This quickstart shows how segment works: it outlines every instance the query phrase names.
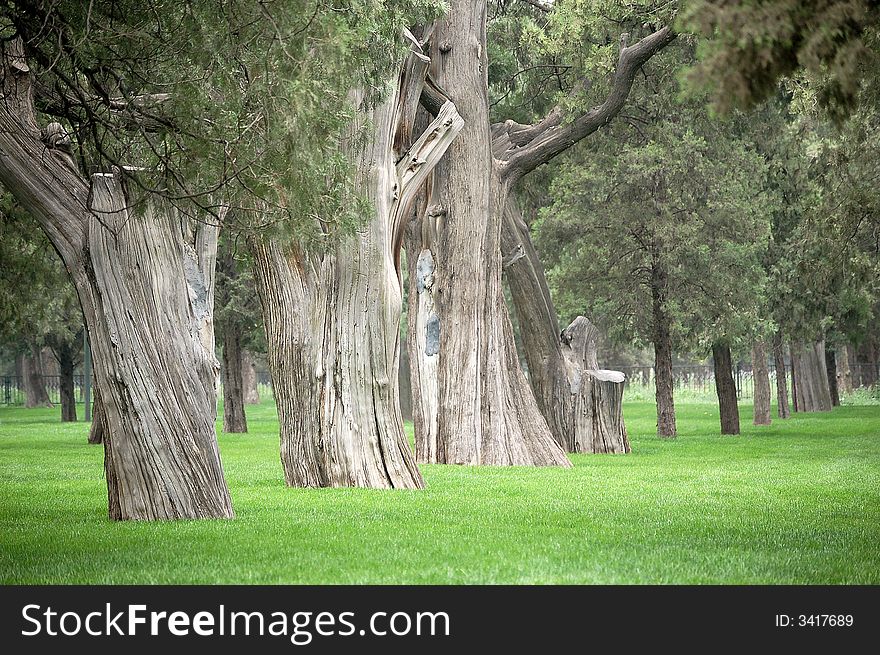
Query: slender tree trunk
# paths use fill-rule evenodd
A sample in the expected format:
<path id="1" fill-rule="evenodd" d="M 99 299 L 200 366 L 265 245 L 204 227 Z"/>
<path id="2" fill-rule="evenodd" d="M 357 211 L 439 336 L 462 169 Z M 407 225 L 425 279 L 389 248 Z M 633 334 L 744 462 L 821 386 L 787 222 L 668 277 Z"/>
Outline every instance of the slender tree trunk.
<path id="1" fill-rule="evenodd" d="M 774 362 L 776 377 L 777 399 L 777 413 L 779 418 L 786 419 L 790 417 L 791 409 L 790 411 L 788 396 L 788 387 L 784 354 L 784 347 L 781 334 L 777 333 L 774 337 L 773 342 L 773 348 Z"/>
<path id="2" fill-rule="evenodd" d="M 839 394 L 849 394 L 853 388 L 852 373 L 850 365 L 850 358 L 849 354 L 850 348 L 849 344 L 841 344 L 835 352 L 837 367 L 837 385 Z"/>
<path id="3" fill-rule="evenodd" d="M 732 360 L 729 346 L 717 343 L 712 346 L 716 391 L 719 401 L 721 435 L 736 435 L 740 434 L 740 428 L 736 388 L 732 373 Z"/>
<path id="4" fill-rule="evenodd" d="M 795 394 L 797 411 L 807 412 L 828 411 L 832 410 L 832 402 L 826 365 L 824 340 L 811 343 L 792 343 L 791 348 L 791 353 L 793 377 L 796 381 Z"/>
<path id="5" fill-rule="evenodd" d="M 30 350 L 30 355 L 25 356 L 23 371 L 26 396 L 26 407 L 30 408 L 41 407 L 54 407 L 49 396 L 43 371 L 43 362 L 41 350 L 33 345 Z"/>
<path id="6" fill-rule="evenodd" d="M 556 441 L 568 452 L 630 453 L 622 409 L 624 377 L 620 372 L 599 370 L 595 342 L 597 331 L 585 317 L 579 317 L 560 335 L 556 314 L 542 265 L 530 237 L 528 227 L 512 198 L 505 207 L 502 239 L 503 267 L 520 328 L 523 350 L 528 368 L 530 382 L 540 409 Z"/>
<path id="7" fill-rule="evenodd" d="M 227 433 L 246 433 L 248 429 L 244 405 L 244 386 L 242 376 L 243 369 L 240 327 L 233 322 L 223 331 L 222 344 L 222 359 L 221 366 L 224 414 L 223 431 Z"/>
<path id="8" fill-rule="evenodd" d="M 213 321 L 213 277 L 218 228 L 200 223 L 195 227 L 162 201 L 142 202 L 137 215 L 128 209 L 136 204 L 127 196 L 118 174 L 95 174 L 87 185 L 66 153 L 42 141 L 34 110 L 30 76 L 20 38 L 2 42 L 4 100 L 0 106 L 0 182 L 39 223 L 61 256 L 78 292 L 94 355 L 96 382 L 106 414 L 105 467 L 111 519 L 161 519 L 231 517 L 233 512 L 220 461 L 215 434 L 217 361 L 214 355 Z M 46 132 L 67 136 L 57 123 Z"/>
<path id="9" fill-rule="evenodd" d="M 106 418 L 103 404 L 100 399 L 100 394 L 98 390 L 94 388 L 93 395 L 92 422 L 90 428 L 88 439 L 89 444 L 95 445 L 104 443 L 106 431 Z"/>
<path id="10" fill-rule="evenodd" d="M 753 412 L 755 425 L 771 425 L 771 390 L 765 345 L 763 341 L 756 341 L 753 346 L 752 353 L 754 389 L 754 397 Z"/>
<path id="11" fill-rule="evenodd" d="M 65 343 L 60 343 L 57 349 L 57 354 L 59 366 L 60 382 L 59 386 L 61 406 L 61 422 L 73 422 L 77 421 L 74 376 L 75 363 L 73 347 L 69 344 Z"/>
<path id="12" fill-rule="evenodd" d="M 651 291 L 652 295 L 652 312 L 654 324 L 655 390 L 658 436 L 670 438 L 676 436 L 676 422 L 673 391 L 674 387 L 672 355 L 671 319 L 665 307 L 668 293 L 668 277 L 665 270 L 659 261 L 655 261 L 652 267 Z"/>
<path id="13" fill-rule="evenodd" d="M 428 58 L 412 52 L 385 102 L 371 108 L 361 93 L 352 91 L 351 98 L 358 112 L 352 136 L 344 145 L 357 168 L 355 187 L 370 200 L 374 212 L 359 232 L 337 243 L 330 252 L 312 255 L 262 240 L 253 243 L 257 286 L 262 303 L 269 349 L 268 356 L 281 429 L 281 455 L 288 486 L 343 486 L 419 488 L 424 484 L 405 436 L 399 403 L 398 380 L 401 301 L 400 249 L 407 212 L 416 193 L 464 124 L 451 101 L 445 103 L 423 134 L 411 145 L 411 131 L 426 73 Z M 369 136 L 356 136 L 369 128 Z"/>
<path id="14" fill-rule="evenodd" d="M 448 15 L 437 23 L 430 39 L 437 83 L 450 93 L 467 122 L 461 135 L 435 170 L 417 260 L 416 352 L 410 354 L 419 359 L 420 408 L 422 433 L 416 436 L 416 454 L 420 461 L 456 464 L 523 465 L 571 465 L 560 446 L 556 443 L 539 409 L 518 360 L 501 282 L 501 222 L 511 188 L 493 158 L 489 119 L 486 40 L 486 2 L 453 0 Z"/>
<path id="15" fill-rule="evenodd" d="M 830 348 L 826 344 L 824 354 L 825 358 L 831 404 L 833 408 L 840 405 L 840 401 L 838 385 L 838 372 L 834 349 Z"/>
<path id="16" fill-rule="evenodd" d="M 242 349 L 242 381 L 244 392 L 244 400 L 245 404 L 255 405 L 260 403 L 260 398 L 258 386 L 256 366 L 253 353 L 246 349 Z"/>

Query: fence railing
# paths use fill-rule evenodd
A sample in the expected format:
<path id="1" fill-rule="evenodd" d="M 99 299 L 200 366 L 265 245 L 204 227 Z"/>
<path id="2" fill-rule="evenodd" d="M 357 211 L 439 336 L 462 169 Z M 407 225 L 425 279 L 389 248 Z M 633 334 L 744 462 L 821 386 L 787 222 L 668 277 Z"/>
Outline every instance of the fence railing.
<path id="1" fill-rule="evenodd" d="M 714 368 L 710 365 L 673 365 L 673 383 L 676 390 L 687 390 L 697 393 L 715 393 Z M 608 368 L 624 372 L 627 385 L 653 386 L 655 377 L 653 366 L 609 366 Z M 754 377 L 751 365 L 739 365 L 734 368 L 733 375 L 739 399 L 748 399 L 754 397 Z M 868 387 L 875 385 L 880 377 L 880 370 L 870 364 L 857 364 L 850 367 L 850 375 L 853 388 Z M 771 385 L 775 394 L 776 366 L 770 365 L 769 370 Z M 786 366 L 787 379 L 790 385 L 790 367 Z"/>

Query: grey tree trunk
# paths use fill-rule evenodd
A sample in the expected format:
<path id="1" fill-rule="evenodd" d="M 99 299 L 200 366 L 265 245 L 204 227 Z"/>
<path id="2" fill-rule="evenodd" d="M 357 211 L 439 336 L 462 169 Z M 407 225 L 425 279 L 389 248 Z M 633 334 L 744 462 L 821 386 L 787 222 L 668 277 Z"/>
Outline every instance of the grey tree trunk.
<path id="1" fill-rule="evenodd" d="M 655 392 L 658 436 L 672 439 L 677 434 L 673 391 L 674 387 L 672 356 L 671 318 L 666 307 L 668 292 L 668 276 L 660 263 L 655 260 L 652 270 L 651 290 L 652 294 L 652 311 L 654 326 L 654 337 L 653 341 L 655 357 Z"/>
<path id="2" fill-rule="evenodd" d="M 268 358 L 281 428 L 281 457 L 288 486 L 353 486 L 383 488 L 421 488 L 424 483 L 404 434 L 399 402 L 398 379 L 401 301 L 400 247 L 410 204 L 421 185 L 462 128 L 463 122 L 451 101 L 445 103 L 429 126 L 413 144 L 411 131 L 428 64 L 428 57 L 413 51 L 404 66 L 401 76 L 390 84 L 388 98 L 376 107 L 368 107 L 360 91 L 350 96 L 358 112 L 352 135 L 369 128 L 369 136 L 351 139 L 344 145 L 357 168 L 355 183 L 361 194 L 370 199 L 374 212 L 362 229 L 323 254 L 313 254 L 261 240 L 253 244 L 257 286 L 263 307 L 269 349 Z"/>
<path id="3" fill-rule="evenodd" d="M 74 380 L 75 358 L 74 348 L 67 342 L 58 344 L 56 351 L 59 367 L 59 373 L 60 381 L 59 386 L 61 406 L 61 422 L 73 422 L 77 421 L 76 406 L 75 387 Z"/>
<path id="4" fill-rule="evenodd" d="M 95 445 L 104 443 L 106 431 L 106 418 L 103 405 L 100 399 L 100 394 L 98 390 L 94 388 L 93 395 L 92 422 L 90 428 L 88 439 L 88 443 Z"/>
<path id="5" fill-rule="evenodd" d="M 244 405 L 243 361 L 242 354 L 240 327 L 233 322 L 223 331 L 222 344 L 222 358 L 221 367 L 224 415 L 223 424 L 223 431 L 227 433 L 247 433 L 248 429 Z"/>
<path id="6" fill-rule="evenodd" d="M 717 343 L 712 346 L 716 391 L 719 401 L 719 405 L 721 429 L 721 435 L 739 435 L 740 427 L 736 388 L 732 373 L 732 360 L 729 346 Z"/>
<path id="7" fill-rule="evenodd" d="M 829 348 L 826 344 L 825 351 L 825 357 L 831 403 L 832 407 L 839 406 L 840 402 L 838 383 L 838 372 L 834 348 Z"/>
<path id="8" fill-rule="evenodd" d="M 42 407 L 53 407 L 47 389 L 43 371 L 43 362 L 41 349 L 32 345 L 30 354 L 24 356 L 22 369 L 25 394 L 25 406 L 29 408 Z"/>
<path id="9" fill-rule="evenodd" d="M 771 389 L 767 359 L 766 347 L 763 341 L 757 341 L 753 344 L 752 353 L 753 374 L 754 388 L 753 419 L 754 425 L 771 425 Z"/>
<path id="10" fill-rule="evenodd" d="M 454 0 L 446 18 L 437 22 L 431 38 L 432 71 L 439 85 L 449 91 L 467 122 L 460 138 L 453 144 L 446 158 L 437 166 L 430 189 L 419 249 L 413 253 L 416 263 L 417 305 L 414 309 L 416 335 L 415 352 L 410 353 L 418 368 L 412 382 L 419 384 L 416 453 L 419 461 L 454 464 L 523 465 L 571 465 L 560 446 L 555 442 L 519 364 L 501 282 L 501 224 L 511 185 L 493 158 L 488 109 L 487 56 L 485 45 L 486 3 Z"/>
<path id="11" fill-rule="evenodd" d="M 253 353 L 246 349 L 242 349 L 242 381 L 244 392 L 244 403 L 252 405 L 260 403 L 260 398 L 258 386 L 256 366 Z"/>
<path id="12" fill-rule="evenodd" d="M 773 344 L 773 349 L 777 394 L 777 414 L 779 418 L 786 419 L 790 417 L 790 409 L 788 395 L 788 387 L 782 335 L 778 333 L 774 335 Z"/>
<path id="13" fill-rule="evenodd" d="M 810 343 L 791 343 L 792 377 L 796 382 L 794 392 L 796 407 L 796 411 L 807 412 L 830 411 L 832 407 L 831 393 L 829 387 L 825 356 L 825 350 L 824 339 Z"/>
<path id="14" fill-rule="evenodd" d="M 837 384 L 839 394 L 847 394 L 851 392 L 853 388 L 850 351 L 852 347 L 848 344 L 841 344 L 835 352 L 837 367 Z"/>
<path id="15" fill-rule="evenodd" d="M 503 267 L 519 325 L 523 351 L 528 368 L 530 383 L 539 407 L 556 441 L 568 452 L 630 453 L 622 409 L 624 374 L 613 371 L 599 371 L 595 348 L 596 329 L 585 317 L 579 317 L 560 335 L 556 314 L 542 265 L 530 237 L 528 226 L 511 198 L 505 207 L 502 234 Z M 581 342 L 574 337 L 580 330 L 584 330 L 583 352 L 574 352 L 572 344 Z"/>
<path id="16" fill-rule="evenodd" d="M 105 468 L 111 519 L 229 518 L 234 514 L 223 475 L 215 433 L 217 360 L 214 355 L 213 322 L 213 274 L 218 228 L 201 223 L 195 226 L 158 199 L 143 203 L 143 211 L 135 215 L 119 174 L 95 174 L 90 186 L 81 176 L 66 153 L 43 144 L 34 111 L 30 75 L 20 38 L 2 43 L 4 101 L 0 105 L 0 182 L 39 223 L 61 256 L 78 292 L 94 355 L 96 383 L 106 415 Z M 56 124 L 46 133 L 66 133 Z"/>

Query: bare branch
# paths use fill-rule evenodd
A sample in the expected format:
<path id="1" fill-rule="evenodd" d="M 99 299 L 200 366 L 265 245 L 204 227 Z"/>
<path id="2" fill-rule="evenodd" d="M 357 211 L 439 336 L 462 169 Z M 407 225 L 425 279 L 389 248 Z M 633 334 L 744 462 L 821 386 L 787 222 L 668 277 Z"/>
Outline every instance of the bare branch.
<path id="1" fill-rule="evenodd" d="M 496 141 L 492 144 L 495 155 L 500 161 L 503 176 L 512 183 L 610 122 L 622 108 L 631 90 L 635 75 L 642 65 L 664 48 L 676 37 L 675 32 L 670 27 L 664 27 L 630 46 L 626 45 L 627 35 L 622 35 L 620 58 L 613 77 L 611 91 L 602 104 L 592 108 L 569 123 L 563 124 L 565 112 L 561 106 L 557 106 L 542 120 L 534 125 L 524 126 L 511 121 L 493 126 Z"/>

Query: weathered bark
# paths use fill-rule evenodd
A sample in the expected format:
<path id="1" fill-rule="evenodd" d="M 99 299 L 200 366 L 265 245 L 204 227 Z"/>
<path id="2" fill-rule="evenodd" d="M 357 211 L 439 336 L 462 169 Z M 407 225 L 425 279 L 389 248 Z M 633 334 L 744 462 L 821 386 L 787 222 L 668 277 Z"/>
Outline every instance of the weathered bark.
<path id="1" fill-rule="evenodd" d="M 826 345 L 824 354 L 825 358 L 826 366 L 831 403 L 832 407 L 840 406 L 840 400 L 838 386 L 838 376 L 837 365 L 835 357 L 835 351 Z"/>
<path id="2" fill-rule="evenodd" d="M 244 403 L 244 387 L 242 374 L 243 368 L 240 330 L 238 325 L 231 324 L 223 331 L 222 342 L 222 358 L 221 367 L 224 415 L 223 424 L 223 431 L 227 433 L 244 433 L 248 432 Z"/>
<path id="3" fill-rule="evenodd" d="M 763 341 L 757 341 L 753 344 L 752 353 L 752 363 L 754 390 L 753 409 L 753 421 L 755 425 L 771 425 L 771 390 L 766 349 Z"/>
<path id="4" fill-rule="evenodd" d="M 794 391 L 796 406 L 796 411 L 807 412 L 830 411 L 832 407 L 831 395 L 828 382 L 828 377 L 826 365 L 824 339 L 811 343 L 791 343 L 792 374 L 796 383 Z"/>
<path id="5" fill-rule="evenodd" d="M 94 355 L 96 382 L 106 414 L 105 465 L 111 519 L 159 519 L 232 517 L 232 505 L 223 476 L 215 433 L 217 363 L 214 353 L 212 314 L 214 262 L 217 228 L 201 223 L 196 227 L 158 199 L 144 203 L 136 215 L 118 174 L 93 174 L 90 187 L 73 165 L 68 154 L 42 143 L 34 112 L 29 71 L 19 38 L 2 42 L 4 99 L 0 106 L 0 182 L 35 217 L 63 259 L 80 299 Z M 57 125 L 46 133 L 57 134 L 64 129 Z"/>
<path id="6" fill-rule="evenodd" d="M 256 366 L 253 354 L 248 349 L 242 349 L 242 382 L 244 393 L 244 400 L 245 404 L 260 404 L 260 399 L 257 378 Z"/>
<path id="7" fill-rule="evenodd" d="M 22 369 L 25 394 L 25 406 L 29 408 L 42 407 L 53 407 L 48 392 L 43 372 L 43 362 L 41 350 L 32 345 L 29 355 L 24 356 Z"/>
<path id="8" fill-rule="evenodd" d="M 107 430 L 105 414 L 103 404 L 100 399 L 100 394 L 98 390 L 94 388 L 93 395 L 94 395 L 92 413 L 92 422 L 90 428 L 88 439 L 88 443 L 95 445 L 104 443 L 105 435 Z"/>
<path id="9" fill-rule="evenodd" d="M 73 422 L 77 421 L 74 376 L 75 364 L 75 355 L 74 348 L 67 342 L 57 344 L 56 353 L 59 366 L 60 383 L 59 384 L 61 408 L 61 422 Z"/>
<path id="10" fill-rule="evenodd" d="M 428 58 L 413 51 L 383 103 L 369 108 L 360 92 L 350 94 L 357 111 L 351 137 L 343 145 L 357 168 L 354 182 L 359 192 L 370 200 L 374 213 L 356 234 L 342 240 L 326 253 L 305 253 L 294 247 L 258 240 L 253 243 L 257 286 L 262 303 L 268 343 L 268 358 L 281 428 L 281 457 L 288 486 L 353 486 L 383 488 L 421 488 L 424 483 L 404 434 L 399 402 L 398 379 L 401 302 L 400 249 L 408 209 L 416 192 L 461 129 L 463 122 L 451 101 L 444 104 L 424 133 L 410 146 L 412 124 L 427 69 Z"/>
<path id="11" fill-rule="evenodd" d="M 655 392 L 658 436 L 667 438 L 676 437 L 676 422 L 673 390 L 674 390 L 671 326 L 671 318 L 666 308 L 668 293 L 668 275 L 656 257 L 652 267 L 651 287 L 654 336 L 653 340 L 655 359 L 654 369 L 655 373 Z"/>
<path id="12" fill-rule="evenodd" d="M 511 198 L 505 207 L 502 234 L 503 267 L 520 328 L 520 334 L 532 389 L 539 407 L 556 441 L 568 452 L 597 452 L 624 453 L 630 450 L 622 414 L 624 374 L 612 371 L 599 371 L 595 349 L 595 327 L 585 318 L 579 317 L 560 335 L 556 314 L 541 262 L 530 238 L 528 228 L 514 202 Z M 588 353 L 583 363 L 572 349 L 578 341 L 574 336 L 579 329 L 586 331 L 582 346 Z"/>
<path id="13" fill-rule="evenodd" d="M 784 419 L 789 418 L 791 413 L 788 396 L 788 388 L 782 335 L 778 333 L 774 335 L 773 344 L 773 349 L 775 373 L 776 377 L 777 401 L 777 414 L 779 418 Z"/>
<path id="14" fill-rule="evenodd" d="M 414 378 L 420 385 L 421 417 L 417 424 L 416 455 L 421 462 L 500 465 L 571 465 L 542 417 L 518 360 L 501 284 L 501 223 L 510 188 L 500 166 L 493 161 L 488 109 L 487 58 L 485 47 L 486 3 L 454 0 L 447 17 L 436 24 L 430 42 L 436 82 L 448 91 L 467 120 L 463 133 L 434 171 L 420 247 L 413 255 L 416 259 L 417 306 L 413 308 L 417 333 L 415 349 L 410 356 L 418 361 L 419 373 Z"/>
<path id="15" fill-rule="evenodd" d="M 736 435 L 740 433 L 740 428 L 736 388 L 732 373 L 732 361 L 730 349 L 726 344 L 715 343 L 712 347 L 716 391 L 719 401 L 719 405 L 721 429 L 721 435 Z"/>
<path id="16" fill-rule="evenodd" d="M 851 360 L 850 355 L 850 350 L 851 346 L 848 344 L 841 344 L 835 352 L 837 368 L 837 385 L 839 394 L 847 394 L 851 392 L 853 388 L 852 373 L 850 364 Z"/>

